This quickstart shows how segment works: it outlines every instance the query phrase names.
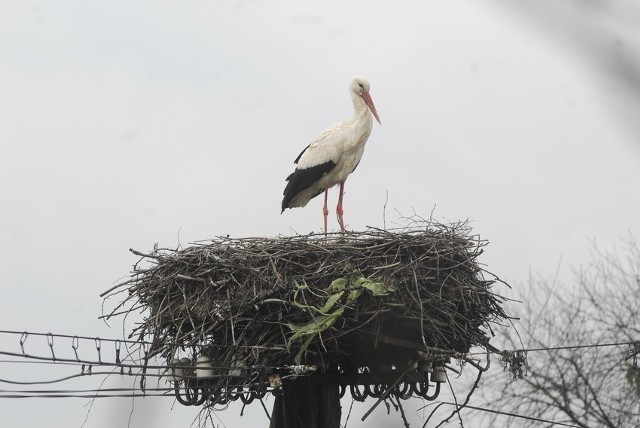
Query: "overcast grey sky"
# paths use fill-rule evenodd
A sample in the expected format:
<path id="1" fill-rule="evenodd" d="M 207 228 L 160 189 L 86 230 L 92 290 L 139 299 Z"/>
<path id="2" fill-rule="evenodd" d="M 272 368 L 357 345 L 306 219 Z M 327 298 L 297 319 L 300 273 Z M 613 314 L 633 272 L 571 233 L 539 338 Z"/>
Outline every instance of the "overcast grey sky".
<path id="1" fill-rule="evenodd" d="M 352 114 L 347 86 L 354 73 L 368 77 L 383 126 L 375 125 L 360 166 L 346 183 L 345 220 L 349 229 L 383 226 L 383 207 L 387 198 L 387 227 L 412 212 L 441 221 L 470 220 L 475 232 L 491 242 L 482 258 L 488 269 L 516 286 L 524 284 L 531 271 L 552 276 L 560 262 L 560 277 L 570 280 L 572 268 L 588 261 L 590 238 L 605 247 L 639 229 L 640 138 L 637 75 L 640 10 L 637 1 L 535 2 L 492 0 L 313 2 L 232 0 L 181 2 L 0 1 L 0 276 L 0 328 L 121 338 L 121 326 L 100 323 L 101 293 L 127 274 L 135 260 L 128 248 L 173 247 L 219 235 L 264 236 L 322 231 L 321 197 L 304 208 L 280 213 L 281 194 L 296 155 L 325 127 Z M 0 400 L 3 426 L 80 427 L 86 416 L 85 400 L 9 400 Z M 188 426 L 196 413 L 166 399 L 136 400 L 131 426 Z M 85 427 L 124 426 L 133 406 L 129 400 L 101 400 L 94 405 Z M 267 423 L 259 410 L 240 420 L 238 406 L 218 415 L 227 427 Z M 30 369 L 0 363 L 0 379 L 26 378 Z M 378 410 L 381 425 L 400 421 L 397 413 L 387 418 Z M 99 378 L 87 378 L 82 387 L 96 388 Z M 338 191 L 332 190 L 329 198 L 334 206 Z M 331 215 L 330 228 L 339 227 Z M 0 350 L 16 345 L 0 343 Z"/>

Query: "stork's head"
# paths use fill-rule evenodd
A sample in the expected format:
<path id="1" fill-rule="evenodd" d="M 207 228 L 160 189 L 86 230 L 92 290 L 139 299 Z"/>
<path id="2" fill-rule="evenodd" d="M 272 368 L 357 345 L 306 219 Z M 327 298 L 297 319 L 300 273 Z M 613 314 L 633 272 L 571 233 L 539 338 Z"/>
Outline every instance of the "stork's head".
<path id="1" fill-rule="evenodd" d="M 368 80 L 360 76 L 355 76 L 352 80 L 350 87 L 351 91 L 357 96 L 361 97 L 369 108 L 371 112 L 377 121 L 381 124 L 377 111 L 369 93 L 370 88 L 370 84 Z"/>

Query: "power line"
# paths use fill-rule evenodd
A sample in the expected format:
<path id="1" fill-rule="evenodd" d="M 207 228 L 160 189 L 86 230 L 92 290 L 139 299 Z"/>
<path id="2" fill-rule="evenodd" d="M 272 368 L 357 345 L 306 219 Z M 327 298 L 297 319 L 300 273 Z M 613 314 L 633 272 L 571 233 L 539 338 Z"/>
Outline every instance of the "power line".
<path id="1" fill-rule="evenodd" d="M 25 339 L 29 336 L 43 336 L 59 338 L 66 338 L 74 340 L 88 340 L 95 341 L 95 340 L 107 342 L 120 343 L 143 344 L 152 345 L 154 342 L 149 342 L 134 340 L 119 339 L 103 338 L 95 336 L 93 337 L 76 335 L 60 334 L 56 333 L 56 334 L 49 332 L 45 333 L 39 332 L 17 331 L 13 330 L 0 330 L 0 334 L 22 335 Z"/>
<path id="2" fill-rule="evenodd" d="M 139 340 L 116 339 L 53 333 L 49 333 L 8 330 L 0 330 L 0 334 L 21 335 L 20 341 L 23 346 L 29 336 L 43 336 L 50 339 L 55 338 L 62 338 L 73 339 L 75 346 L 77 350 L 77 341 L 82 340 L 93 341 L 97 343 L 104 342 L 119 344 L 131 344 L 147 346 L 152 346 L 154 342 Z M 530 352 L 592 348 L 632 345 L 638 341 L 626 341 L 620 342 L 570 345 L 519 349 L 519 351 Z M 254 345 L 213 344 L 205 344 L 209 348 L 237 348 L 273 350 L 282 350 L 282 347 L 273 347 Z M 487 352 L 472 352 L 465 355 L 483 355 Z M 176 348 L 183 347 L 181 344 L 176 344 Z M 188 347 L 197 345 L 185 345 Z"/>
<path id="3" fill-rule="evenodd" d="M 519 349 L 520 351 L 531 352 L 561 350 L 577 349 L 590 348 L 607 347 L 618 346 L 630 345 L 634 343 L 634 341 L 627 341 L 625 342 L 602 343 L 600 344 L 578 345 L 573 345 L 550 347 L 544 347 L 525 349 Z"/>
<path id="4" fill-rule="evenodd" d="M 487 355 L 487 352 L 500 355 L 506 352 L 526 352 L 524 353 L 532 352 L 553 351 L 557 351 L 574 349 L 597 348 L 619 346 L 632 346 L 640 341 L 634 340 L 630 340 L 632 341 L 604 343 L 594 343 L 586 345 L 571 345 L 555 346 L 532 348 L 520 348 L 513 350 L 506 350 L 501 351 L 494 347 L 490 346 L 489 351 L 483 351 L 463 353 L 456 353 L 456 359 L 459 355 L 461 357 L 475 355 Z"/>
<path id="5" fill-rule="evenodd" d="M 101 389 L 77 389 L 55 390 L 0 390 L 0 394 L 14 393 L 17 394 L 65 394 L 78 393 L 76 394 L 93 393 L 130 392 L 134 392 L 134 388 L 105 388 Z M 164 387 L 166 388 L 157 387 L 155 388 L 145 388 L 144 392 L 148 391 L 157 392 L 174 392 L 174 388 Z"/>
<path id="6" fill-rule="evenodd" d="M 555 346 L 549 347 L 527 348 L 519 348 L 515 351 L 526 352 L 538 352 L 543 351 L 566 350 L 577 349 L 590 348 L 609 347 L 631 345 L 639 341 L 625 341 L 623 342 L 599 343 L 592 344 L 574 345 Z M 459 355 L 486 355 L 488 351 L 478 352 L 463 353 L 459 353 Z M 496 354 L 500 354 L 500 351 L 489 351 Z"/>
<path id="7" fill-rule="evenodd" d="M 135 388 L 78 389 L 56 390 L 0 390 L 0 398 L 16 399 L 33 398 L 77 398 L 84 399 L 107 398 L 126 398 L 149 397 L 171 397 L 175 391 L 175 386 L 173 387 L 153 387 L 145 388 L 143 392 L 134 392 Z M 467 405 L 461 408 L 465 408 L 512 417 L 562 426 L 571 427 L 580 427 L 575 425 L 507 412 L 474 406 Z M 118 374 L 118 372 L 110 371 L 112 372 L 87 372 L 49 381 L 29 382 L 11 381 L 0 378 L 0 382 L 24 385 L 47 384 L 59 382 L 79 377 L 85 377 L 91 375 L 107 375 Z M 168 377 L 166 374 L 161 374 L 145 373 L 144 376 Z M 130 376 L 139 376 L 142 374 L 136 373 L 121 373 Z M 36 362 L 55 364 L 55 361 L 38 361 Z M 448 402 L 443 402 L 440 404 L 453 405 L 457 404 Z M 165 369 L 167 366 L 158 366 Z M 179 387 L 180 391 L 185 387 Z"/>
<path id="8" fill-rule="evenodd" d="M 0 394 L 0 398 L 12 399 L 27 398 L 80 398 L 88 399 L 101 398 L 123 398 L 146 397 L 168 397 L 171 395 L 160 393 L 155 394 L 135 393 L 128 394 L 71 394 L 49 395 L 44 394 L 38 395 L 3 394 Z"/>
<path id="9" fill-rule="evenodd" d="M 116 339 L 103 339 L 96 337 L 34 332 L 4 330 L 0 330 L 0 334 L 20 335 L 19 343 L 21 352 L 0 351 L 0 355 L 37 360 L 43 362 L 83 365 L 81 375 L 85 375 L 85 365 L 90 373 L 92 366 L 104 366 L 120 368 L 120 374 L 125 374 L 125 369 L 129 371 L 128 375 L 150 375 L 150 373 L 135 374 L 131 370 L 162 370 L 166 372 L 174 366 L 169 363 L 156 365 L 150 364 L 150 360 L 157 361 L 158 355 L 147 357 L 147 349 L 143 349 L 142 344 L 151 342 L 123 341 Z M 494 348 L 490 351 L 502 356 L 503 360 L 517 367 L 526 366 L 526 353 L 530 352 L 577 349 L 619 346 L 625 345 L 630 346 L 637 345 L 638 341 L 626 341 L 622 342 L 601 343 L 582 345 L 570 345 L 551 347 L 542 347 L 513 351 L 500 351 Z M 45 356 L 29 355 L 25 350 L 25 343 L 29 335 L 46 337 L 51 356 Z M 54 338 L 72 338 L 71 347 L 76 358 L 61 358 L 54 348 Z M 98 356 L 98 360 L 81 359 L 78 352 L 80 339 L 93 341 Z M 115 343 L 115 362 L 103 361 L 102 341 Z M 128 354 L 121 359 L 120 354 L 121 343 L 133 343 L 142 346 L 133 352 L 127 348 Z M 454 357 L 467 360 L 466 355 L 480 355 L 486 353 L 455 353 Z M 231 370 L 238 369 L 238 367 L 221 367 L 212 367 L 221 370 Z M 131 357 L 137 352 L 145 352 L 144 357 L 141 355 L 136 358 Z M 637 356 L 636 351 L 631 351 L 626 359 Z M 250 369 L 255 369 L 258 367 L 244 367 Z M 261 369 L 268 368 L 260 366 Z"/>
<path id="10" fill-rule="evenodd" d="M 149 360 L 156 361 L 160 358 L 157 354 L 147 360 L 148 349 L 154 342 L 115 339 L 73 335 L 21 331 L 0 330 L 0 334 L 20 336 L 19 342 L 20 352 L 0 351 L 0 355 L 35 361 L 0 360 L 0 363 L 16 363 L 53 364 L 77 366 L 82 365 L 82 373 L 52 380 L 26 382 L 0 379 L 0 383 L 23 385 L 51 384 L 91 375 L 106 375 L 119 374 L 115 369 L 120 368 L 120 375 L 151 377 L 168 377 L 167 371 L 174 366 L 170 364 L 152 365 Z M 0 398 L 129 398 L 133 397 L 170 396 L 175 388 L 147 388 L 142 392 L 135 392 L 131 388 L 125 389 L 114 388 L 99 390 L 26 390 L 22 391 L 0 390 Z M 638 348 L 638 341 L 615 342 L 542 347 L 516 350 L 521 353 L 623 346 L 636 346 L 628 354 L 627 359 L 637 356 Z M 46 337 L 46 343 L 40 343 L 50 348 L 51 356 L 29 355 L 25 350 L 25 344 L 29 336 Z M 576 425 L 479 407 L 467 405 L 466 408 L 517 418 L 569 427 L 578 427 Z M 71 347 L 76 359 L 56 357 L 56 351 L 60 350 L 60 343 L 56 344 L 54 350 L 54 338 L 71 339 Z M 98 356 L 98 361 L 85 359 L 81 359 L 78 352 L 80 341 L 92 341 Z M 115 362 L 103 361 L 103 352 L 106 356 L 106 351 L 102 349 L 102 342 L 113 343 L 115 350 Z M 216 345 L 206 344 L 207 347 L 224 349 L 235 348 L 272 349 L 272 347 L 232 345 Z M 134 344 L 139 346 L 132 351 L 127 347 L 127 355 L 120 359 L 120 345 Z M 115 368 L 110 372 L 91 372 L 91 366 L 106 366 Z M 487 352 L 453 353 L 455 358 L 471 355 L 483 355 Z M 504 355 L 514 351 L 500 351 L 493 347 L 489 347 L 491 353 Z M 239 367 L 214 367 L 217 369 L 228 370 L 240 368 Z M 163 372 L 156 374 L 145 370 L 157 370 Z M 132 372 L 133 368 L 145 372 Z M 442 402 L 442 404 L 455 405 L 454 403 Z M 244 367 L 253 370 L 259 367 Z M 147 363 L 137 363 L 143 359 Z M 176 349 L 183 347 L 176 344 Z M 135 358 L 136 353 L 141 356 Z"/>
<path id="11" fill-rule="evenodd" d="M 0 379 L 0 383 L 4 383 L 18 385 L 39 385 L 52 384 L 62 382 L 73 379 L 78 378 L 92 376 L 109 375 L 122 375 L 136 377 L 143 376 L 141 373 L 122 373 L 110 371 L 102 372 L 86 372 L 85 372 L 64 377 L 56 379 L 40 381 L 19 381 L 4 379 Z M 165 374 L 145 373 L 144 377 L 149 377 L 168 378 L 169 376 Z M 180 378 L 185 379 L 198 378 L 195 376 L 183 376 Z"/>
<path id="12" fill-rule="evenodd" d="M 147 345 L 149 346 L 154 345 L 154 342 L 141 340 L 115 339 L 109 338 L 74 335 L 63 334 L 47 332 L 48 333 L 8 330 L 0 330 L 0 334 L 21 335 L 21 343 L 25 343 L 27 338 L 30 336 L 42 336 L 50 338 L 59 338 L 72 339 L 72 341 L 85 340 L 98 342 L 105 342 L 117 344 L 124 344 Z M 270 350 L 283 350 L 283 347 L 274 347 L 255 345 L 221 344 L 211 344 L 209 343 L 205 346 L 213 348 L 236 348 Z M 185 347 L 196 346 L 196 344 L 183 345 L 181 344 L 175 344 L 176 348 L 181 347 Z"/>
<path id="13" fill-rule="evenodd" d="M 0 363 L 39 364 L 75 366 L 84 366 L 86 371 L 78 376 L 91 374 L 90 369 L 93 367 L 111 367 L 115 368 L 128 369 L 128 372 L 113 372 L 113 374 L 136 375 L 131 369 L 159 370 L 166 372 L 174 368 L 188 368 L 195 369 L 194 363 L 188 366 L 172 364 L 168 362 L 164 364 L 127 363 L 125 359 L 123 362 L 115 362 L 88 360 L 78 360 L 48 357 L 44 356 L 27 355 L 3 351 L 0 351 L 0 355 L 4 355 L 27 359 L 34 359 L 37 361 L 4 360 L 0 360 Z M 240 366 L 236 365 L 230 366 L 217 366 L 211 365 L 212 370 L 239 370 L 243 369 L 250 370 L 262 370 L 266 369 L 279 370 L 291 370 L 291 367 L 287 366 L 260 365 L 250 366 Z M 157 360 L 157 356 L 149 358 Z M 168 376 L 166 374 L 158 376 Z"/>
<path id="14" fill-rule="evenodd" d="M 69 365 L 103 366 L 109 366 L 127 368 L 141 368 L 156 369 L 167 368 L 167 366 L 157 366 L 138 364 L 132 364 L 124 362 L 113 362 L 103 361 L 63 358 L 57 358 L 40 356 L 4 351 L 0 351 L 0 355 L 37 360 L 41 362 L 48 362 L 53 364 L 62 363 Z"/>
<path id="15" fill-rule="evenodd" d="M 466 408 L 485 412 L 508 416 L 518 418 L 534 421 L 546 423 L 556 425 L 564 426 L 568 427 L 581 428 L 580 426 L 566 423 L 547 420 L 540 418 L 528 416 L 507 412 L 500 411 L 492 409 L 485 408 L 468 405 L 460 406 L 450 402 L 442 402 L 442 404 L 457 406 L 461 410 Z"/>

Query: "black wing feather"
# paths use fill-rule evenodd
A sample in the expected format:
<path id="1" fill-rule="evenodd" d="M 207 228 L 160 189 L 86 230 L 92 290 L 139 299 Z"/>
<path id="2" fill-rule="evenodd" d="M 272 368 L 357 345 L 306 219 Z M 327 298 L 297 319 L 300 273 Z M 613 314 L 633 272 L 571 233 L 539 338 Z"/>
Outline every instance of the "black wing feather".
<path id="1" fill-rule="evenodd" d="M 289 203 L 301 192 L 309 188 L 325 174 L 332 170 L 336 166 L 336 162 L 330 161 L 304 169 L 297 169 L 286 178 L 287 184 L 283 193 L 284 197 L 282 203 L 282 211 L 289 207 Z M 311 198 L 318 196 L 323 191 L 321 190 Z M 296 164 L 300 157 L 300 156 L 296 160 Z"/>

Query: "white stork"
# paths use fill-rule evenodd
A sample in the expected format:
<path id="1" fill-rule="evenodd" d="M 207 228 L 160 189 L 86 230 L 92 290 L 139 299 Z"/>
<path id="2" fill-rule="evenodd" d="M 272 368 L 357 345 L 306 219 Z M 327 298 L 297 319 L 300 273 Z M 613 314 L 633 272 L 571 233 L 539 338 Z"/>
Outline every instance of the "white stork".
<path id="1" fill-rule="evenodd" d="M 368 81 L 362 77 L 356 75 L 352 80 L 349 88 L 353 103 L 354 115 L 351 119 L 332 125 L 324 131 L 310 144 L 306 147 L 294 161 L 297 166 L 294 172 L 286 178 L 287 184 L 283 192 L 282 213 L 286 208 L 303 207 L 313 198 L 324 192 L 324 204 L 323 208 L 324 224 L 324 232 L 327 233 L 327 222 L 328 210 L 327 205 L 328 189 L 339 183 L 340 191 L 336 211 L 341 232 L 345 233 L 342 202 L 343 202 L 344 184 L 349 174 L 353 172 L 360 162 L 368 138 L 371 132 L 373 122 L 372 115 L 381 124 L 377 111 L 369 93 L 370 85 Z"/>

